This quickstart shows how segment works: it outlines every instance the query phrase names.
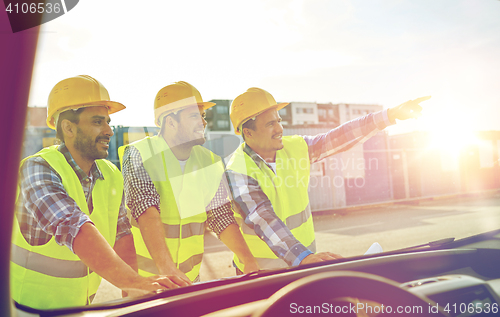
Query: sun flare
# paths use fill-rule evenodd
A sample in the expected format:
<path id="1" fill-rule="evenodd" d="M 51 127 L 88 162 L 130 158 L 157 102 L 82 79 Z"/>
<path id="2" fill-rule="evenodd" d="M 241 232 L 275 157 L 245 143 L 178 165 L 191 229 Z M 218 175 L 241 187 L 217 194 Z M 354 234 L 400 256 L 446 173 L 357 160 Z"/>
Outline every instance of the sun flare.
<path id="1" fill-rule="evenodd" d="M 458 156 L 462 150 L 469 146 L 479 144 L 479 140 L 474 132 L 465 130 L 451 129 L 446 126 L 442 126 L 441 128 L 430 131 L 430 140 L 429 147 L 434 149 L 438 149 L 445 153 L 449 155 Z"/>

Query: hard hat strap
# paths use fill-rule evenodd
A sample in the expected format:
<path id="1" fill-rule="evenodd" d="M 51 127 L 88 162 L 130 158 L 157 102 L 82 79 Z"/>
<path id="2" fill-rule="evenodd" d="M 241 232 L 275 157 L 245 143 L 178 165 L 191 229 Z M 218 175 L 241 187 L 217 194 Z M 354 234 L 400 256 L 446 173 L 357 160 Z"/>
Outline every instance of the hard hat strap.
<path id="1" fill-rule="evenodd" d="M 238 130 L 241 134 L 242 133 L 243 125 L 250 120 L 254 120 L 255 121 L 257 116 L 260 114 L 260 113 L 258 114 L 253 117 L 248 118 L 243 121 L 238 128 Z"/>
<path id="2" fill-rule="evenodd" d="M 104 105 L 95 104 L 91 104 L 89 105 L 82 105 L 75 108 L 66 109 L 62 109 L 54 114 L 52 117 L 54 118 L 54 125 L 56 128 L 57 130 L 57 126 L 60 114 L 67 111 L 72 110 L 73 112 L 77 112 L 79 109 L 89 107 L 98 106 L 102 106 L 107 108 L 109 112 L 109 107 Z"/>
<path id="3" fill-rule="evenodd" d="M 57 112 L 53 115 L 54 121 L 54 125 L 56 128 L 57 130 L 57 126 L 60 115 L 61 114 L 67 111 L 72 110 L 74 112 L 76 112 L 81 108 L 87 107 L 84 105 L 77 108 L 65 109 L 63 109 Z"/>

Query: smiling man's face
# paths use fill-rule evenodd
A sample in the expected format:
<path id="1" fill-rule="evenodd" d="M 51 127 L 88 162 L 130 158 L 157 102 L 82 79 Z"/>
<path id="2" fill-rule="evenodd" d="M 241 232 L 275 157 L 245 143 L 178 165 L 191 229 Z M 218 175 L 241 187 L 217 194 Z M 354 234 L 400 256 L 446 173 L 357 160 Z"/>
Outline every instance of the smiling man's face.
<path id="1" fill-rule="evenodd" d="M 89 160 L 102 159 L 106 158 L 108 155 L 109 144 L 110 138 L 114 133 L 109 125 L 110 121 L 107 108 L 103 106 L 97 106 L 95 107 L 87 107 L 80 115 L 80 119 L 77 125 L 77 134 L 74 143 L 75 149 L 79 151 L 81 156 Z"/>
<path id="2" fill-rule="evenodd" d="M 249 135 L 246 133 L 246 142 L 253 150 L 263 158 L 267 160 L 269 159 L 273 160 L 277 151 L 282 149 L 284 147 L 282 142 L 283 128 L 281 123 L 282 119 L 279 114 L 276 108 L 272 108 L 258 115 L 255 120 L 255 130 L 248 129 Z"/>
<path id="3" fill-rule="evenodd" d="M 205 143 L 205 128 L 207 124 L 205 117 L 205 112 L 202 107 L 195 105 L 182 110 L 179 114 L 179 120 L 176 133 L 176 141 L 178 145 L 193 145 L 201 145 Z"/>

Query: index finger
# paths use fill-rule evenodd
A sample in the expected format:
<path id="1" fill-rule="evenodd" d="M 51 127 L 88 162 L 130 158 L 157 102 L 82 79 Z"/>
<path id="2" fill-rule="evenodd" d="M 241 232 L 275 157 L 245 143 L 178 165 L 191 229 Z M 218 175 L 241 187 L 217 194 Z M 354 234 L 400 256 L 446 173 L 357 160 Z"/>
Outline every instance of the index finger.
<path id="1" fill-rule="evenodd" d="M 174 283 L 180 286 L 187 286 L 192 285 L 192 283 L 189 279 L 189 282 L 175 275 L 171 276 L 169 276 L 170 280 Z"/>
<path id="2" fill-rule="evenodd" d="M 172 280 L 172 277 L 162 276 L 158 278 L 155 281 L 156 284 L 159 284 L 164 287 L 168 289 L 178 288 L 182 286 Z"/>
<path id="3" fill-rule="evenodd" d="M 343 258 L 340 255 L 329 252 L 324 252 L 319 254 L 322 260 L 333 260 Z"/>
<path id="4" fill-rule="evenodd" d="M 341 255 L 329 252 L 327 252 L 329 256 L 333 257 L 335 259 L 343 259 L 343 255 L 342 257 Z"/>
<path id="5" fill-rule="evenodd" d="M 417 104 L 424 101 L 428 100 L 432 97 L 430 96 L 424 96 L 426 97 L 421 97 L 411 101 L 413 102 L 411 103 L 417 103 Z"/>

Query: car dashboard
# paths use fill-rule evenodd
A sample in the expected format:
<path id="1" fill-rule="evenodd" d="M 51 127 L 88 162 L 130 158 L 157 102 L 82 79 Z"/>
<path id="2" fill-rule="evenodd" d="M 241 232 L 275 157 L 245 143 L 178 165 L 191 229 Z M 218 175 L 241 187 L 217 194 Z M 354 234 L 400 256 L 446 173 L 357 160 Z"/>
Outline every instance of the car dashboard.
<path id="1" fill-rule="evenodd" d="M 426 316 L 466 316 L 499 315 L 500 295 L 500 230 L 435 246 L 421 246 L 416 249 L 394 251 L 286 269 L 260 272 L 198 284 L 141 298 L 119 300 L 85 307 L 40 311 L 18 306 L 18 311 L 28 316 L 204 316 L 250 316 L 297 315 L 302 313 L 316 315 L 343 313 L 347 316 L 375 316 L 395 313 L 396 305 L 406 308 L 405 304 L 417 306 L 413 299 L 420 299 L 420 311 L 400 312 L 405 315 Z M 338 304 L 340 299 L 344 303 L 351 301 L 350 306 L 362 305 L 359 300 L 373 301 L 380 306 L 371 306 L 373 311 L 365 311 L 341 310 L 346 307 Z M 387 309 L 391 306 L 391 312 L 381 310 L 380 303 Z M 269 308 L 275 309 L 271 314 Z"/>

